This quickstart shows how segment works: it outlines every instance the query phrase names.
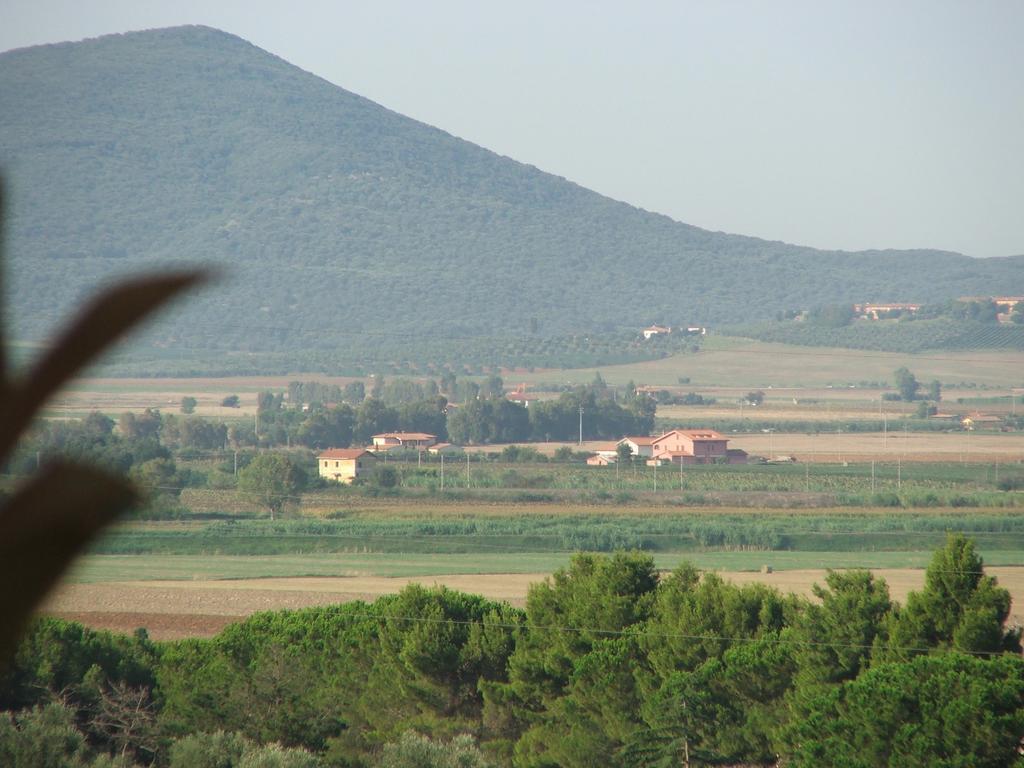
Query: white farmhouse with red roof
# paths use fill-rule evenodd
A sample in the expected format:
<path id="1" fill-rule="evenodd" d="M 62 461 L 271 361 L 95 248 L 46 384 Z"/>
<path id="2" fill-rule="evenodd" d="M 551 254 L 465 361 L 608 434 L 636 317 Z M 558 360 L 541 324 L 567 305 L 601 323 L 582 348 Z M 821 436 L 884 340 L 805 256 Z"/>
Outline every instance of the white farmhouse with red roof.
<path id="1" fill-rule="evenodd" d="M 374 450 L 383 451 L 394 449 L 426 449 L 436 444 L 437 436 L 432 434 L 408 432 L 380 433 L 372 436 Z"/>

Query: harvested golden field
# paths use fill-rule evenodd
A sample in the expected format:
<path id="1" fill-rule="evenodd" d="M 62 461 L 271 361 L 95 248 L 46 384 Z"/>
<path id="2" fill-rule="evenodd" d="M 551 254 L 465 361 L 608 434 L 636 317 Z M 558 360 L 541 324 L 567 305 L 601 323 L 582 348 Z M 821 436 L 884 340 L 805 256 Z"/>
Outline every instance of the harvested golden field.
<path id="1" fill-rule="evenodd" d="M 898 460 L 917 462 L 951 462 L 1018 463 L 1024 460 L 1024 433 L 981 434 L 963 431 L 949 432 L 908 432 L 844 433 L 840 431 L 824 431 L 817 434 L 791 433 L 762 433 L 737 435 L 730 440 L 730 447 L 740 448 L 751 454 L 762 456 L 792 456 L 803 462 L 823 463 L 880 461 L 894 463 Z"/>

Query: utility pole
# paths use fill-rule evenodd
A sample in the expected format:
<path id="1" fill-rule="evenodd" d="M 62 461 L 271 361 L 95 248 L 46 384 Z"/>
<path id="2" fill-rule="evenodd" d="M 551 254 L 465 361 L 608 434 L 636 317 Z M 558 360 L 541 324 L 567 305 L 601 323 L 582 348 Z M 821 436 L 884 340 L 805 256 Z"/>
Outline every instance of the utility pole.
<path id="1" fill-rule="evenodd" d="M 690 768 L 689 739 L 689 725 L 687 725 L 684 733 L 683 750 L 683 768 Z M 688 710 L 687 702 L 684 698 L 682 704 L 684 711 Z"/>
<path id="2" fill-rule="evenodd" d="M 444 455 L 445 454 L 441 453 L 440 458 L 440 488 L 443 492 L 444 488 Z"/>
<path id="3" fill-rule="evenodd" d="M 654 492 L 657 493 L 657 468 L 659 461 L 655 458 L 654 465 L 654 473 L 653 475 L 654 479 Z"/>
<path id="4" fill-rule="evenodd" d="M 579 408 L 579 445 L 582 446 L 583 438 L 583 417 L 584 409 L 582 405 Z"/>
<path id="5" fill-rule="evenodd" d="M 470 455 L 467 451 L 466 457 L 467 461 L 466 470 L 466 484 L 467 490 L 470 486 Z"/>
<path id="6" fill-rule="evenodd" d="M 871 465 L 871 490 L 873 494 L 875 491 L 875 462 L 876 461 L 872 460 Z"/>

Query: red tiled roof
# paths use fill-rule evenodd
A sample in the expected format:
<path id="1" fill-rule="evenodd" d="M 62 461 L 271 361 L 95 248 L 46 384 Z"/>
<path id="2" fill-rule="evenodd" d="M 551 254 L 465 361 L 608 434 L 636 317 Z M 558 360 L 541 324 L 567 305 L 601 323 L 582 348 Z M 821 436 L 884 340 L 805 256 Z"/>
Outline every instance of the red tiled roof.
<path id="1" fill-rule="evenodd" d="M 629 441 L 639 446 L 644 445 L 644 446 L 653 444 L 656 438 L 645 436 L 627 436 L 622 438 L 619 442 Z"/>
<path id="2" fill-rule="evenodd" d="M 375 439 L 378 438 L 393 438 L 401 441 L 408 440 L 419 440 L 436 439 L 436 435 L 423 433 L 394 432 L 396 433 L 383 433 L 371 436 Z"/>
<path id="3" fill-rule="evenodd" d="M 367 450 L 360 448 L 349 448 L 347 449 L 328 449 L 320 453 L 317 458 L 320 459 L 341 459 L 350 460 L 359 458 L 365 455 L 374 455 Z"/>
<path id="4" fill-rule="evenodd" d="M 684 435 L 695 441 L 708 440 L 725 440 L 725 437 L 713 430 L 670 430 L 656 439 L 659 441 L 672 434 L 677 434 Z"/>

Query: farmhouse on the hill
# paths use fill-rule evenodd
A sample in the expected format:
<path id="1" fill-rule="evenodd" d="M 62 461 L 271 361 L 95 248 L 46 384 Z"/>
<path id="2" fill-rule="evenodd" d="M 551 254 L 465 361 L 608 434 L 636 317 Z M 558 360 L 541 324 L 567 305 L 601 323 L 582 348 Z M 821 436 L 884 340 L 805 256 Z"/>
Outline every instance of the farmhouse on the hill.
<path id="1" fill-rule="evenodd" d="M 328 449 L 319 454 L 317 458 L 319 475 L 324 478 L 342 483 L 351 483 L 356 479 L 372 473 L 378 458 L 372 453 L 362 448 L 348 448 L 346 449 Z"/>
<path id="2" fill-rule="evenodd" d="M 643 329 L 642 332 L 643 337 L 648 340 L 654 336 L 671 334 L 673 328 L 666 326 L 661 326 L 656 324 Z"/>

